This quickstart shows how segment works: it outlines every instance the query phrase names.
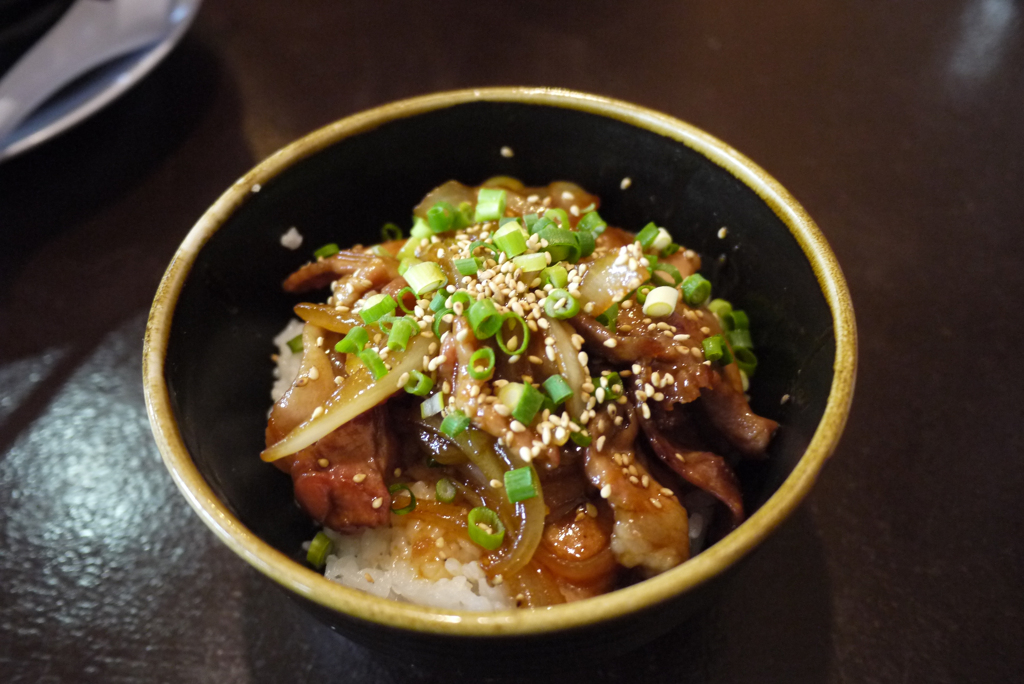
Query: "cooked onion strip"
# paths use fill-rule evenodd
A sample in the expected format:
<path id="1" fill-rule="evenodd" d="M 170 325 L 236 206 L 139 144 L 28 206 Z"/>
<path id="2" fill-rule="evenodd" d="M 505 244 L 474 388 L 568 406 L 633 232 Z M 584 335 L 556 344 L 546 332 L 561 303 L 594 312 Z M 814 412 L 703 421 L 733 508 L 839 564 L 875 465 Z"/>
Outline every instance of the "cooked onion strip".
<path id="1" fill-rule="evenodd" d="M 304 321 L 312 323 L 325 329 L 336 333 L 345 334 L 354 327 L 364 325 L 357 315 L 350 312 L 340 312 L 329 306 L 309 303 L 303 303 L 295 306 L 294 311 L 298 317 Z"/>
<path id="2" fill-rule="evenodd" d="M 316 442 L 345 423 L 382 402 L 401 389 L 396 386 L 394 379 L 417 368 L 422 362 L 423 356 L 427 354 L 430 341 L 422 336 L 416 336 L 410 343 L 405 353 L 396 354 L 393 358 L 391 371 L 379 381 L 374 381 L 368 370 L 360 368 L 346 379 L 323 405 L 323 412 L 299 425 L 279 441 L 261 453 L 261 459 L 269 463 L 292 454 Z"/>
<path id="3" fill-rule="evenodd" d="M 570 387 L 581 388 L 588 379 L 579 361 L 578 354 L 571 340 L 573 329 L 566 322 L 552 318 L 547 318 L 549 325 L 548 330 L 555 341 L 556 353 L 555 358 L 560 374 L 567 380 Z M 566 402 L 572 416 L 578 419 L 585 409 L 585 405 L 581 397 L 581 392 L 577 391 Z"/>

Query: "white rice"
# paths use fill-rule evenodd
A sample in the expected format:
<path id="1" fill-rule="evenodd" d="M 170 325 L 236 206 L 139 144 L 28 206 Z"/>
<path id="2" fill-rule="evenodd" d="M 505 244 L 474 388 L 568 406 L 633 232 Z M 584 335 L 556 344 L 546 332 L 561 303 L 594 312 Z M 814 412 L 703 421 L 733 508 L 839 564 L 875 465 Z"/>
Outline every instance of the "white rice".
<path id="1" fill-rule="evenodd" d="M 466 540 L 445 540 L 442 547 L 431 546 L 435 554 L 427 558 L 412 553 L 412 541 L 428 537 L 436 541 L 443 534 L 440 529 L 421 523 L 403 527 L 376 528 L 353 534 L 341 534 L 328 529 L 323 530 L 334 542 L 333 553 L 328 556 L 324 576 L 331 580 L 376 596 L 445 609 L 476 611 L 491 611 L 515 607 L 503 585 L 491 586 L 479 562 L 483 550 Z M 278 351 L 271 395 L 275 403 L 289 388 L 300 370 L 302 354 L 292 352 L 286 343 L 302 332 L 304 323 L 294 319 L 273 339 Z M 417 499 L 435 499 L 433 489 L 422 483 L 412 483 L 411 488 Z M 446 558 L 441 560 L 439 552 L 443 552 Z"/>

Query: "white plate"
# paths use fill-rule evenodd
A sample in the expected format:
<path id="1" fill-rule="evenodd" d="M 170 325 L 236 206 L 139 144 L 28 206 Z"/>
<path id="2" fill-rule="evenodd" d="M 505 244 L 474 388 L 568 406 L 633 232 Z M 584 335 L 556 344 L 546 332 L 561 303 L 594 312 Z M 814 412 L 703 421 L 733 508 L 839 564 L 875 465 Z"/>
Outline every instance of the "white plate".
<path id="1" fill-rule="evenodd" d="M 116 59 L 100 67 L 61 91 L 34 112 L 4 140 L 0 141 L 0 161 L 13 157 L 63 132 L 91 115 L 118 97 L 153 69 L 170 51 L 183 35 L 197 13 L 201 0 L 177 0 L 170 14 L 170 28 L 165 38 L 156 44 Z"/>

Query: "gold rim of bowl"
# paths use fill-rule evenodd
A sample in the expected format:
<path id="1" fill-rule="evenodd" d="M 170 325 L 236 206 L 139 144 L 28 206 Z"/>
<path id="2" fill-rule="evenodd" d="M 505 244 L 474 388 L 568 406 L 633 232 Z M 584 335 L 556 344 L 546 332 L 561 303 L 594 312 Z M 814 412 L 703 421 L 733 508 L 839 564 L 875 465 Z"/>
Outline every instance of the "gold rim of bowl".
<path id="1" fill-rule="evenodd" d="M 297 594 L 327 608 L 371 622 L 421 632 L 482 636 L 534 634 L 582 626 L 639 611 L 696 587 L 715 576 L 747 554 L 783 522 L 808 493 L 842 433 L 852 399 L 856 374 L 857 342 L 853 309 L 845 279 L 829 245 L 799 203 L 763 169 L 722 141 L 682 121 L 633 104 L 579 92 L 548 88 L 496 87 L 443 92 L 395 102 L 347 117 L 309 134 L 268 157 L 229 188 L 196 223 L 175 254 L 156 292 L 145 335 L 143 377 L 147 407 L 155 438 L 167 468 L 190 505 L 225 544 L 259 571 Z M 378 598 L 331 581 L 274 549 L 242 524 L 217 497 L 194 464 L 178 429 L 165 380 L 165 360 L 169 333 L 177 300 L 200 249 L 246 198 L 255 184 L 264 184 L 296 162 L 328 146 L 391 121 L 477 101 L 510 102 L 579 110 L 624 122 L 680 142 L 725 169 L 760 196 L 789 229 L 807 257 L 832 314 L 836 344 L 833 381 L 824 413 L 803 456 L 776 492 L 752 516 L 722 540 L 676 568 L 632 586 L 591 599 L 541 610 L 516 610 L 482 613 L 441 610 Z"/>

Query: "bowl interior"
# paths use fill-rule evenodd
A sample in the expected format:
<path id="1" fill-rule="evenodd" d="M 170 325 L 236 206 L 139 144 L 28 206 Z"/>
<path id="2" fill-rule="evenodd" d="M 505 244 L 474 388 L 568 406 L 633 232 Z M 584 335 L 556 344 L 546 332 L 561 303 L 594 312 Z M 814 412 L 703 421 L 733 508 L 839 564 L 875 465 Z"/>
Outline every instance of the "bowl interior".
<path id="1" fill-rule="evenodd" d="M 270 399 L 272 339 L 291 317 L 290 307 L 302 300 L 282 292 L 280 282 L 324 243 L 377 243 L 381 224 L 391 221 L 408 228 L 412 207 L 432 188 L 450 178 L 474 185 L 497 173 L 515 176 L 530 186 L 571 179 L 602 198 L 601 215 L 611 224 L 637 231 L 650 220 L 668 228 L 680 243 L 701 253 L 715 294 L 748 311 L 760 364 L 750 392 L 754 410 L 783 424 L 764 463 L 744 462 L 739 471 L 751 513 L 775 492 L 800 459 L 821 418 L 831 389 L 836 349 L 831 311 L 804 253 L 785 224 L 754 191 L 724 169 L 682 143 L 621 121 L 580 110 L 520 102 L 476 101 L 399 119 L 330 145 L 284 170 L 246 198 L 201 250 L 178 300 L 169 337 L 165 370 L 170 399 L 184 441 L 199 471 L 239 521 L 273 547 L 297 560 L 314 528 L 293 502 L 290 478 L 258 460 Z M 293 225 L 305 238 L 297 252 L 282 248 L 279 237 Z M 499 154 L 502 145 L 515 151 L 510 159 Z M 625 176 L 633 181 L 625 191 L 619 185 Z"/>

